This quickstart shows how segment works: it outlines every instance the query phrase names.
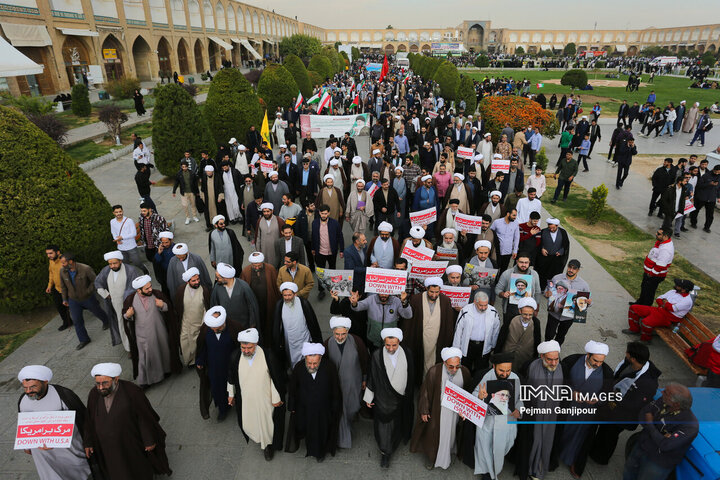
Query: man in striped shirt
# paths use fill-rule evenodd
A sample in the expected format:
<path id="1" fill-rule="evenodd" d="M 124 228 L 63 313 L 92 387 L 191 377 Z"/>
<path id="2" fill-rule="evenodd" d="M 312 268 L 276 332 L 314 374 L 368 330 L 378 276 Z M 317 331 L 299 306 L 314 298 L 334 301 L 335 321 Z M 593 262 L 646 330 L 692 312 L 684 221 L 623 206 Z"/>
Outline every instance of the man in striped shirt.
<path id="1" fill-rule="evenodd" d="M 671 239 L 672 229 L 665 229 L 661 227 L 656 232 L 656 241 L 644 261 L 644 271 L 641 286 L 641 292 L 636 302 L 630 302 L 631 305 L 635 304 L 648 306 L 652 305 L 658 286 L 664 281 L 674 256 L 674 246 Z"/>

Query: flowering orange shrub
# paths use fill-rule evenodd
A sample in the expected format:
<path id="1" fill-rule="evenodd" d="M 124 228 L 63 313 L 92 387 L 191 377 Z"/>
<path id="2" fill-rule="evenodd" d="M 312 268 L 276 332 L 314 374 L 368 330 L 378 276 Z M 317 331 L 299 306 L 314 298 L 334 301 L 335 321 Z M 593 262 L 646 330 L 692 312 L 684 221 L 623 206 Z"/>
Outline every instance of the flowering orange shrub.
<path id="1" fill-rule="evenodd" d="M 544 109 L 536 102 L 526 98 L 517 96 L 491 96 L 483 99 L 479 105 L 479 110 L 485 123 L 486 131 L 490 132 L 495 143 L 499 141 L 501 131 L 507 122 L 515 132 L 531 126 L 537 126 L 543 135 L 552 138 L 558 133 L 558 125 L 552 112 Z"/>

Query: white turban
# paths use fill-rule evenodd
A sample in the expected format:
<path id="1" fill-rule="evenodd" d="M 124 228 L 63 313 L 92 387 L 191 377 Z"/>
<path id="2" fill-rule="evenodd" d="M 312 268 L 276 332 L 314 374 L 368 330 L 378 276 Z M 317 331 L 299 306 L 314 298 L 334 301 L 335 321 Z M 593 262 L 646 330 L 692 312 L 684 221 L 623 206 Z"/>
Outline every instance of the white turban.
<path id="1" fill-rule="evenodd" d="M 490 196 L 500 196 L 498 197 L 502 198 L 502 192 L 499 191 L 499 190 L 495 190 L 491 192 Z"/>
<path id="2" fill-rule="evenodd" d="M 381 337 L 383 340 L 389 337 L 397 338 L 400 341 L 404 340 L 403 339 L 403 333 L 401 329 L 399 328 L 385 328 L 381 330 Z"/>
<path id="3" fill-rule="evenodd" d="M 228 143 L 231 144 L 233 144 L 237 142 L 237 139 L 234 137 L 230 139 Z"/>
<path id="4" fill-rule="evenodd" d="M 493 158 L 496 159 L 501 159 L 503 158 L 501 154 L 497 154 L 497 153 L 493 155 Z"/>
<path id="5" fill-rule="evenodd" d="M 443 236 L 448 233 L 452 233 L 456 238 L 457 236 L 457 232 L 455 229 L 451 228 L 446 228 L 441 231 L 441 236 Z"/>
<path id="6" fill-rule="evenodd" d="M 393 231 L 393 226 L 389 223 L 385 221 L 384 221 L 379 224 L 378 229 L 379 232 L 388 232 L 392 233 Z"/>
<path id="7" fill-rule="evenodd" d="M 585 345 L 585 349 L 586 353 L 593 354 L 607 355 L 609 353 L 609 349 L 608 345 L 603 343 L 590 340 Z"/>
<path id="8" fill-rule="evenodd" d="M 183 243 L 177 243 L 172 249 L 172 253 L 176 255 L 183 255 L 188 254 L 189 250 L 187 244 Z"/>
<path id="9" fill-rule="evenodd" d="M 108 252 L 104 254 L 104 260 L 107 261 L 111 259 L 123 260 L 123 256 L 121 252 L 117 250 L 115 251 Z"/>
<path id="10" fill-rule="evenodd" d="M 257 329 L 253 328 L 250 328 L 243 331 L 239 332 L 237 338 L 238 342 L 245 343 L 250 343 L 257 344 L 259 341 L 259 333 Z"/>
<path id="11" fill-rule="evenodd" d="M 525 297 L 521 299 L 520 299 L 518 303 L 518 310 L 519 310 L 525 307 L 532 307 L 534 311 L 535 310 L 537 309 L 537 302 L 531 297 Z"/>
<path id="12" fill-rule="evenodd" d="M 303 345 L 301 354 L 302 356 L 317 355 L 324 355 L 325 351 L 325 347 L 320 343 L 314 343 L 304 342 Z"/>
<path id="13" fill-rule="evenodd" d="M 479 153 L 477 154 L 473 157 L 475 161 L 479 160 L 482 160 L 484 157 L 484 155 Z"/>
<path id="14" fill-rule="evenodd" d="M 226 263 L 218 263 L 216 269 L 217 273 L 224 278 L 235 278 L 236 271 L 234 267 Z"/>
<path id="15" fill-rule="evenodd" d="M 160 232 L 158 236 L 160 239 L 165 238 L 172 239 L 174 238 L 174 234 L 172 232 L 168 231 L 162 231 L 164 232 Z"/>
<path id="16" fill-rule="evenodd" d="M 146 274 L 136 278 L 132 281 L 132 287 L 135 289 L 139 289 L 152 281 L 151 276 Z"/>
<path id="17" fill-rule="evenodd" d="M 378 149 L 374 149 L 372 153 L 373 153 L 373 155 L 381 153 L 382 152 Z"/>
<path id="18" fill-rule="evenodd" d="M 555 218 L 548 218 L 545 222 L 549 225 L 559 225 L 560 223 L 559 219 Z"/>
<path id="19" fill-rule="evenodd" d="M 211 223 L 214 225 L 219 221 L 221 220 L 225 220 L 225 217 L 222 215 L 217 215 L 214 217 L 213 218 Z"/>
<path id="20" fill-rule="evenodd" d="M 246 147 L 244 145 L 240 144 L 238 147 L 239 152 L 240 151 L 242 151 L 246 150 Z"/>
<path id="21" fill-rule="evenodd" d="M 198 268 L 196 267 L 191 267 L 182 274 L 182 279 L 184 282 L 188 282 L 193 276 L 198 275 L 200 273 Z"/>
<path id="22" fill-rule="evenodd" d="M 432 179 L 432 176 L 430 175 L 426 175 L 421 178 L 422 183 L 423 182 L 427 182 L 425 181 Z"/>
<path id="23" fill-rule="evenodd" d="M 214 168 L 212 165 L 207 165 L 204 167 L 204 171 L 207 172 L 214 172 L 215 169 Z"/>
<path id="24" fill-rule="evenodd" d="M 492 245 L 490 241 L 484 240 L 477 240 L 474 245 L 474 249 L 476 250 L 481 247 L 485 247 L 491 250 L 492 246 Z"/>
<path id="25" fill-rule="evenodd" d="M 280 292 L 284 292 L 283 291 L 288 289 L 294 292 L 296 294 L 298 290 L 298 286 L 293 282 L 285 282 L 281 284 L 280 288 Z"/>
<path id="26" fill-rule="evenodd" d="M 425 236 L 425 231 L 422 227 L 418 226 L 414 226 L 410 228 L 410 236 L 416 239 L 421 239 Z"/>
<path id="27" fill-rule="evenodd" d="M 122 368 L 120 364 L 116 363 L 99 363 L 92 368 L 91 373 L 91 377 L 100 376 L 105 376 L 113 378 L 120 376 L 122 372 Z"/>
<path id="28" fill-rule="evenodd" d="M 486 133 L 485 133 L 483 137 L 486 138 L 492 135 L 488 132 Z"/>
<path id="29" fill-rule="evenodd" d="M 268 178 L 270 178 L 274 176 L 278 176 L 279 175 L 278 172 L 273 170 L 268 173 Z"/>
<path id="30" fill-rule="evenodd" d="M 254 252 L 250 254 L 249 259 L 249 263 L 263 263 L 265 258 L 263 253 L 261 252 Z"/>
<path id="31" fill-rule="evenodd" d="M 446 347 L 441 350 L 441 357 L 443 361 L 446 361 L 452 358 L 459 357 L 457 358 L 462 358 L 462 352 L 459 348 L 453 347 Z"/>
<path id="32" fill-rule="evenodd" d="M 329 166 L 338 166 L 340 162 L 336 159 L 332 159 L 334 160 L 330 160 L 329 164 L 331 165 Z"/>
<path id="33" fill-rule="evenodd" d="M 287 146 L 286 144 L 283 144 L 279 145 L 279 148 L 285 148 L 286 150 Z"/>
<path id="34" fill-rule="evenodd" d="M 265 202 L 261 204 L 260 209 L 262 210 L 267 209 L 274 210 L 274 204 L 270 202 Z"/>
<path id="35" fill-rule="evenodd" d="M 462 181 L 464 181 L 465 176 L 459 173 L 455 173 L 453 176 L 458 178 Z"/>
<path id="36" fill-rule="evenodd" d="M 554 340 L 543 342 L 538 345 L 537 350 L 538 354 L 544 354 L 550 352 L 560 352 L 561 350 L 560 344 Z"/>
<path id="37" fill-rule="evenodd" d="M 354 158 L 353 156 L 352 162 L 353 164 L 358 165 L 362 163 L 362 160 L 360 156 L 355 156 Z"/>
<path id="38" fill-rule="evenodd" d="M 223 325 L 225 322 L 227 315 L 225 308 L 221 306 L 215 306 L 206 311 L 203 317 L 203 321 L 208 327 L 213 328 L 217 328 Z M 220 314 L 216 317 L 215 315 L 216 313 Z"/>
<path id="39" fill-rule="evenodd" d="M 356 185 L 360 183 L 364 184 L 362 185 L 366 184 L 365 180 L 361 178 L 358 178 L 355 182 Z"/>
<path id="40" fill-rule="evenodd" d="M 395 167 L 395 171 L 401 170 L 400 171 L 401 173 L 404 172 L 404 168 L 401 166 L 397 166 Z"/>
<path id="41" fill-rule="evenodd" d="M 350 318 L 337 316 L 332 316 L 329 321 L 330 328 L 334 330 L 335 328 L 342 327 L 350 330 L 352 322 Z"/>
<path id="42" fill-rule="evenodd" d="M 325 182 L 329 179 L 333 180 L 334 182 L 334 177 L 333 175 L 328 173 L 323 178 L 323 182 Z"/>
<path id="43" fill-rule="evenodd" d="M 446 274 L 457 273 L 462 274 L 463 269 L 462 268 L 460 265 L 451 265 L 446 268 Z"/>
<path id="44" fill-rule="evenodd" d="M 336 146 L 333 150 L 333 153 L 340 153 L 342 152 L 341 148 L 337 147 Z"/>
<path id="45" fill-rule="evenodd" d="M 436 286 L 441 287 L 442 285 L 442 281 L 440 277 L 430 277 L 425 279 L 424 284 L 426 288 L 433 287 L 431 286 Z"/>
<path id="46" fill-rule="evenodd" d="M 36 380 L 49 382 L 52 378 L 53 374 L 51 369 L 43 365 L 29 365 L 22 368 L 18 374 L 17 378 L 21 382 L 25 380 Z"/>

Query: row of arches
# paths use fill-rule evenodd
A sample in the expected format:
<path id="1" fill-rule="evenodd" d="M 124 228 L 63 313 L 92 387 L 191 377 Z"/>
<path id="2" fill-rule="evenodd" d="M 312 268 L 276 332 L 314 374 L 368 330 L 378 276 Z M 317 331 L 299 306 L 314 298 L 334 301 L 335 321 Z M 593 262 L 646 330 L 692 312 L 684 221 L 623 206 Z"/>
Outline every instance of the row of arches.
<path id="1" fill-rule="evenodd" d="M 325 34 L 326 41 L 331 42 L 339 41 L 342 42 L 388 42 L 393 41 L 408 42 L 428 42 L 433 41 L 437 42 L 444 41 L 457 40 L 458 31 L 444 31 L 398 32 L 391 30 L 385 30 L 383 31 L 368 31 L 334 32 L 330 31 Z"/>

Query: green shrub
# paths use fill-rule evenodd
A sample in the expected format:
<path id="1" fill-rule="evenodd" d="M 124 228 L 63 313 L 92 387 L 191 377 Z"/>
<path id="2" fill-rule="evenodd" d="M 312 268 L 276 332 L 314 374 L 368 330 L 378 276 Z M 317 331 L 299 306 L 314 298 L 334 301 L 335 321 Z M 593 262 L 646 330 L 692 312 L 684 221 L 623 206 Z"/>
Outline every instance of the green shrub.
<path id="1" fill-rule="evenodd" d="M 290 37 L 286 37 L 281 40 L 279 47 L 279 52 L 282 57 L 289 55 L 295 55 L 302 59 L 310 58 L 321 51 L 321 43 L 317 38 L 301 34 L 295 34 Z"/>
<path id="2" fill-rule="evenodd" d="M 263 116 L 265 112 L 265 108 L 261 104 L 257 94 L 249 91 L 248 92 L 244 92 L 239 95 L 238 104 L 242 110 L 243 114 L 240 120 L 239 127 L 240 134 L 236 137 L 239 139 L 245 139 L 250 126 L 254 125 L 259 132 L 260 130 Z"/>
<path id="3" fill-rule="evenodd" d="M 0 92 L 0 105 L 11 106 L 18 109 L 26 115 L 44 115 L 53 113 L 58 103 L 48 101 L 41 97 L 22 96 L 17 97 L 13 97 L 11 93 L 7 91 Z"/>
<path id="4" fill-rule="evenodd" d="M 268 111 L 271 116 L 277 111 L 277 107 L 287 108 L 292 106 L 292 100 L 297 95 L 298 87 L 292 75 L 287 69 L 280 65 L 268 65 L 264 70 L 258 84 L 257 96 L 265 102 Z"/>
<path id="5" fill-rule="evenodd" d="M 311 85 L 314 87 L 321 85 L 324 81 L 324 77 L 322 77 L 319 73 L 315 71 L 309 70 L 308 73 L 308 77 L 310 80 Z"/>
<path id="6" fill-rule="evenodd" d="M 140 90 L 141 86 L 139 80 L 135 78 L 125 77 L 107 82 L 104 89 L 115 99 L 129 99 L 133 98 L 135 90 Z"/>
<path id="7" fill-rule="evenodd" d="M 354 46 L 352 47 L 351 48 L 351 54 L 353 61 L 357 61 L 360 58 L 361 54 L 360 50 L 356 47 Z"/>
<path id="8" fill-rule="evenodd" d="M 115 137 L 121 135 L 121 128 L 122 124 L 128 121 L 128 116 L 122 111 L 120 107 L 113 105 L 108 105 L 101 109 L 98 115 L 98 119 L 105 124 L 111 137 Z"/>
<path id="9" fill-rule="evenodd" d="M 91 105 L 89 99 L 89 94 L 88 89 L 83 83 L 79 83 L 74 85 L 71 92 L 72 100 L 71 106 L 73 114 L 83 117 L 89 116 L 91 112 Z"/>
<path id="10" fill-rule="evenodd" d="M 566 72 L 561 79 L 561 84 L 566 86 L 570 86 L 575 89 L 582 89 L 587 85 L 588 81 L 587 73 L 581 69 L 571 69 Z"/>
<path id="11" fill-rule="evenodd" d="M 308 75 L 308 71 L 300 58 L 295 55 L 291 54 L 285 57 L 283 61 L 283 65 L 292 75 L 297 85 L 299 90 L 306 99 L 312 96 L 312 83 Z M 293 95 L 297 95 L 296 91 Z"/>
<path id="12" fill-rule="evenodd" d="M 701 58 L 701 62 L 702 66 L 705 66 L 712 67 L 715 65 L 716 61 L 715 57 L 712 52 L 707 51 L 703 54 Z"/>
<path id="13" fill-rule="evenodd" d="M 435 73 L 433 79 L 439 86 L 441 94 L 445 99 L 450 100 L 455 99 L 460 79 L 459 74 L 455 65 L 448 61 L 444 61 L 439 67 Z"/>
<path id="14" fill-rule="evenodd" d="M 48 263 L 44 248 L 49 244 L 57 244 L 65 252 L 74 252 L 79 262 L 89 264 L 97 271 L 104 265 L 103 254 L 115 248 L 108 234 L 108 222 L 112 215 L 109 203 L 93 182 L 60 147 L 19 112 L 8 107 L 0 107 L 0 151 L 4 152 L 0 160 L 0 272 L 0 311 L 7 313 L 25 312 L 48 303 L 49 296 L 44 293 L 43 282 L 48 276 Z"/>
<path id="15" fill-rule="evenodd" d="M 591 194 L 589 202 L 588 202 L 586 214 L 588 223 L 593 224 L 597 223 L 605 208 L 608 193 L 608 189 L 603 182 L 603 184 L 593 188 Z"/>
<path id="16" fill-rule="evenodd" d="M 331 78 L 334 74 L 334 68 L 332 63 L 326 55 L 316 54 L 311 59 L 308 65 L 308 70 L 317 72 L 322 79 L 321 83 L 327 78 Z"/>
<path id="17" fill-rule="evenodd" d="M 464 75 L 460 79 L 457 91 L 456 98 L 458 105 L 461 100 L 464 100 L 466 104 L 465 109 L 466 113 L 471 114 L 475 112 L 477 105 L 477 97 L 472 79 L 468 76 Z"/>
<path id="18" fill-rule="evenodd" d="M 536 166 L 541 168 L 543 172 L 546 172 L 547 166 L 549 161 L 547 155 L 545 147 L 541 147 L 540 151 L 536 154 L 535 158 Z M 534 172 L 531 172 L 529 174 L 533 176 Z"/>
<path id="19" fill-rule="evenodd" d="M 212 156 L 215 151 L 215 144 L 209 130 L 206 122 L 193 98 L 187 91 L 177 84 L 172 83 L 155 89 L 156 102 L 152 117 L 153 145 L 155 156 L 155 163 L 159 171 L 166 176 L 176 175 L 179 167 L 179 161 L 187 148 L 197 156 L 200 150 L 207 149 Z M 231 137 L 224 138 L 225 143 Z"/>
<path id="20" fill-rule="evenodd" d="M 476 67 L 481 68 L 486 68 L 490 65 L 489 58 L 485 55 L 478 55 L 475 59 L 474 64 Z"/>
<path id="21" fill-rule="evenodd" d="M 321 50 L 320 55 L 324 56 L 330 61 L 331 67 L 330 71 L 328 76 L 332 78 L 335 73 L 339 71 L 340 65 L 338 58 L 337 51 L 332 46 L 326 46 Z"/>
<path id="22" fill-rule="evenodd" d="M 516 47 L 516 48 L 514 53 L 517 55 L 524 55 L 525 53 L 525 51 L 523 47 L 521 46 Z"/>
<path id="23" fill-rule="evenodd" d="M 563 50 L 563 54 L 566 56 L 572 56 L 576 55 L 576 44 L 572 42 L 569 43 L 564 46 Z"/>
<path id="24" fill-rule="evenodd" d="M 204 114 L 213 137 L 216 144 L 226 144 L 231 137 L 244 138 L 246 133 L 240 126 L 243 121 L 244 112 L 239 104 L 239 94 L 249 92 L 255 95 L 251 84 L 237 69 L 221 69 L 212 81 L 208 92 Z"/>

